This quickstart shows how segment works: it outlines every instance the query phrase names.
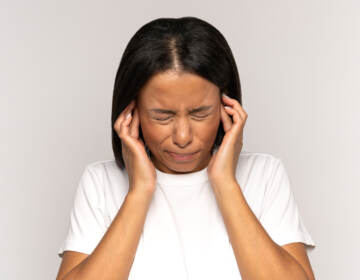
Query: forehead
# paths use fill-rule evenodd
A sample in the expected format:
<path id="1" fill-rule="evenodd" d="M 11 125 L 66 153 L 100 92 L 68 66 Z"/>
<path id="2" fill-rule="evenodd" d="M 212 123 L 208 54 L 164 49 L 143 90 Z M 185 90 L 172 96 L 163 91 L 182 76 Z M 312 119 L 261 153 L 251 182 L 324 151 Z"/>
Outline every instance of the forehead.
<path id="1" fill-rule="evenodd" d="M 145 85 L 140 92 L 137 100 L 145 107 L 152 106 L 156 106 L 176 108 L 186 107 L 187 108 L 195 107 L 207 103 L 215 103 L 219 98 L 219 89 L 216 85 L 197 75 L 189 73 L 180 73 L 172 71 L 167 71 L 154 75 Z"/>

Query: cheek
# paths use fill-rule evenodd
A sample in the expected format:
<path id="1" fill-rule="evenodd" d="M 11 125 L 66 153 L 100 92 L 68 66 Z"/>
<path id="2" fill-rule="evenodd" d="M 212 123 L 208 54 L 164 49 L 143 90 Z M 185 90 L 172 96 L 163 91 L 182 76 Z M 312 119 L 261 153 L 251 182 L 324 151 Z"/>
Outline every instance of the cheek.
<path id="1" fill-rule="evenodd" d="M 145 119 L 143 119 L 139 122 L 141 123 L 141 128 L 144 140 L 145 140 L 145 144 L 148 146 L 154 146 L 159 143 L 160 143 L 164 135 L 164 130 L 159 126 L 154 125 L 152 122 Z"/>
<path id="2" fill-rule="evenodd" d="M 218 118 L 213 118 L 213 119 L 203 123 L 197 128 L 199 138 L 210 145 L 215 140 L 218 130 L 220 122 L 220 119 Z"/>
<path id="3" fill-rule="evenodd" d="M 219 118 L 217 121 L 212 123 L 210 127 L 209 125 L 209 134 L 211 134 L 215 137 L 218 131 L 220 123 L 220 122 Z"/>
<path id="4" fill-rule="evenodd" d="M 216 134 L 218 130 L 219 126 L 221 122 L 220 108 L 218 112 L 219 113 L 216 113 L 210 121 L 210 124 L 208 125 L 208 129 L 211 133 L 215 133 Z"/>

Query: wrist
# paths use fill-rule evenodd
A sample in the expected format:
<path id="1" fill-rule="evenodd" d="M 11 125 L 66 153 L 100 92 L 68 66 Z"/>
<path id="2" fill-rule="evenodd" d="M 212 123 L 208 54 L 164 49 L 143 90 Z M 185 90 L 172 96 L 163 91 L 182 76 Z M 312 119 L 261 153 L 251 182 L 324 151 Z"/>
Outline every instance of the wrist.
<path id="1" fill-rule="evenodd" d="M 153 191 L 150 187 L 148 188 L 130 188 L 130 190 L 128 192 L 127 196 L 133 197 L 137 200 L 143 201 L 144 202 L 148 202 L 152 200 L 153 195 L 155 191 L 155 188 Z"/>

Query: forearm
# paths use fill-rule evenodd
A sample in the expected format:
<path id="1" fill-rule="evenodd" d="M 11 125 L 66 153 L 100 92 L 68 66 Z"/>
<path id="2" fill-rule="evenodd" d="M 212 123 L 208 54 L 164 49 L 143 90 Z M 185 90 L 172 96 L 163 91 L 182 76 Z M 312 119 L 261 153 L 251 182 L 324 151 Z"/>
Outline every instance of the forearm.
<path id="1" fill-rule="evenodd" d="M 284 249 L 273 241 L 256 217 L 247 203 L 240 187 L 235 181 L 225 186 L 214 186 L 213 188 L 228 234 L 236 259 L 241 275 L 244 280 L 279 279 L 308 280 L 307 275 L 299 263 Z"/>
<path id="2" fill-rule="evenodd" d="M 133 192 L 129 192 L 125 198 L 122 205 L 102 239 L 91 255 L 90 255 L 67 275 L 63 280 L 70 280 L 74 279 L 79 280 L 124 280 L 128 278 L 132 266 L 147 213 L 152 198 L 150 195 Z"/>

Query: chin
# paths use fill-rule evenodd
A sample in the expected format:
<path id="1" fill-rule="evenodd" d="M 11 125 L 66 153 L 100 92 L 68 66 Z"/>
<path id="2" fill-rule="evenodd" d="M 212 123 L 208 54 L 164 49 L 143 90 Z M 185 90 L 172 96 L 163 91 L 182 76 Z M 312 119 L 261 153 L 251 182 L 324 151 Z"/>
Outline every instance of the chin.
<path id="1" fill-rule="evenodd" d="M 172 160 L 168 160 L 168 159 L 164 162 L 166 162 L 166 169 L 173 173 L 178 173 L 180 174 L 185 173 L 189 173 L 196 169 L 198 165 L 198 161 L 197 160 L 186 162 L 179 162 Z"/>
<path id="2" fill-rule="evenodd" d="M 193 172 L 198 169 L 199 165 L 202 161 L 201 160 L 201 152 L 199 152 L 193 157 L 195 158 L 185 160 L 181 160 L 173 158 L 168 152 L 163 151 L 160 156 L 155 158 L 161 158 L 160 162 L 157 159 L 158 165 L 161 161 L 162 169 L 168 170 L 168 173 L 180 173 L 178 174 L 184 173 L 188 173 Z"/>
<path id="3" fill-rule="evenodd" d="M 170 171 L 174 173 L 183 174 L 193 172 L 194 168 L 195 169 L 193 166 L 185 165 L 181 166 L 177 166 L 175 168 L 175 166 L 171 168 L 168 167 L 168 169 L 172 170 Z"/>

